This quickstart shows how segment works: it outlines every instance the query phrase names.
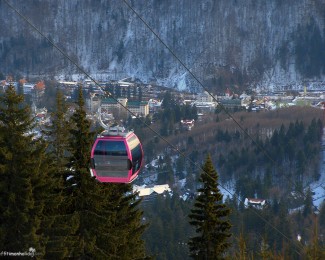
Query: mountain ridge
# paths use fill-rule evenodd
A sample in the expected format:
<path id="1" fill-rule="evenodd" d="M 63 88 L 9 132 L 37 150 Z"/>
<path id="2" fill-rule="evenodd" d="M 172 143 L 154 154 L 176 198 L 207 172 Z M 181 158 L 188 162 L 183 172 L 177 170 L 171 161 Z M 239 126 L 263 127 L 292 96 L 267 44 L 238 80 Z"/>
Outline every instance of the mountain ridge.
<path id="1" fill-rule="evenodd" d="M 321 46 L 325 46 L 325 0 L 250 1 L 214 1 L 210 0 L 200 1 L 167 1 L 152 0 L 150 1 L 130 1 L 130 5 L 134 8 L 150 27 L 177 56 L 195 76 L 201 82 L 211 90 L 233 87 L 273 87 L 302 85 L 309 81 L 325 82 L 325 52 Z M 199 91 L 201 86 L 133 12 L 123 1 L 63 1 L 38 0 L 30 1 L 14 0 L 11 4 L 26 17 L 74 61 L 95 78 L 109 79 L 130 76 L 138 78 L 145 82 L 152 82 L 173 88 Z M 25 76 L 37 75 L 42 76 L 71 78 L 71 75 L 80 75 L 74 65 L 57 52 L 46 39 L 42 37 L 17 15 L 4 2 L 0 2 L 0 65 L 3 73 L 19 73 Z"/>

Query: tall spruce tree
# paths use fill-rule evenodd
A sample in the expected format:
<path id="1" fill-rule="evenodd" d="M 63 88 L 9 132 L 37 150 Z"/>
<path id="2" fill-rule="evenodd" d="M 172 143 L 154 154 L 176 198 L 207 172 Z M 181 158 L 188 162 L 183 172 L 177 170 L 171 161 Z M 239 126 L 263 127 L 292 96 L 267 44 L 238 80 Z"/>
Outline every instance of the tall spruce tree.
<path id="1" fill-rule="evenodd" d="M 64 191 L 64 182 L 68 174 L 67 170 L 69 138 L 69 124 L 67 114 L 67 109 L 62 92 L 58 90 L 56 97 L 56 105 L 53 112 L 51 114 L 52 123 L 50 127 L 44 131 L 49 139 L 49 144 L 48 153 L 51 159 L 51 167 L 49 168 L 51 191 L 51 199 L 46 205 L 47 224 L 46 222 L 43 228 L 44 232 L 48 239 L 46 246 L 45 259 L 61 259 L 69 256 L 69 252 L 76 240 L 76 236 L 72 234 L 76 232 L 78 225 L 78 218 L 74 215 L 68 213 L 69 211 L 66 197 L 70 195 Z"/>
<path id="2" fill-rule="evenodd" d="M 17 94 L 13 86 L 9 86 L 4 95 L 0 97 L 0 212 L 0 246 L 1 250 L 14 252 L 21 251 L 28 251 L 31 247 L 35 249 L 38 254 L 44 255 L 44 246 L 46 239 L 42 234 L 40 229 L 42 220 L 44 220 L 44 205 L 48 190 L 48 180 L 46 148 L 45 142 L 41 139 L 36 139 L 32 132 L 35 126 L 30 111 L 29 107 L 23 104 L 23 96 Z"/>
<path id="3" fill-rule="evenodd" d="M 139 209 L 139 205 L 141 202 L 132 191 L 132 186 L 129 184 L 120 184 L 106 183 L 102 185 L 102 192 L 106 201 L 105 209 L 111 214 L 102 215 L 109 221 L 105 221 L 105 226 L 103 227 L 103 231 L 98 234 L 98 242 L 97 246 L 107 253 L 111 258 L 130 259 L 151 259 L 147 257 L 143 238 L 142 237 L 146 227 L 146 225 L 142 223 L 142 218 L 143 212 Z"/>
<path id="4" fill-rule="evenodd" d="M 80 87 L 77 108 L 71 119 L 71 123 L 75 126 L 70 130 L 70 148 L 71 156 L 69 165 L 71 170 L 66 186 L 68 193 L 68 213 L 77 217 L 77 221 L 78 227 L 75 233 L 77 240 L 71 251 L 70 257 L 85 258 L 112 259 L 118 258 L 125 259 L 146 259 L 144 243 L 141 237 L 145 227 L 141 222 L 142 213 L 138 208 L 139 201 L 136 200 L 136 195 L 132 193 L 132 187 L 128 184 L 120 184 L 100 183 L 90 176 L 89 170 L 90 160 L 90 152 L 93 141 L 93 135 L 90 131 L 90 123 L 86 118 L 86 113 L 84 109 L 84 104 L 82 92 Z M 74 220 L 72 224 L 76 223 Z"/>
<path id="5" fill-rule="evenodd" d="M 65 103 L 63 94 L 59 89 L 56 94 L 56 102 L 54 110 L 51 114 L 51 118 L 52 122 L 51 127 L 48 129 L 47 134 L 50 139 L 50 147 L 49 151 L 53 158 L 54 166 L 56 171 L 61 173 L 65 171 L 68 160 L 68 153 L 67 153 L 69 145 L 69 119 L 67 113 L 67 104 Z"/>
<path id="6" fill-rule="evenodd" d="M 79 87 L 77 107 L 75 112 L 72 116 L 70 121 L 71 125 L 69 137 L 69 147 L 70 157 L 67 167 L 69 176 L 67 176 L 65 184 L 65 192 L 66 214 L 71 216 L 71 221 L 69 224 L 77 227 L 74 234 L 76 238 L 75 242 L 70 251 L 69 257 L 78 258 L 93 258 L 100 255 L 103 258 L 109 257 L 100 250 L 96 248 L 96 236 L 100 232 L 99 227 L 104 220 L 100 213 L 100 208 L 102 199 L 106 199 L 100 196 L 100 190 L 99 183 L 94 180 L 90 175 L 89 171 L 90 157 L 90 151 L 93 137 L 90 131 L 90 123 L 86 117 L 86 113 L 84 109 L 84 103 L 82 89 L 83 88 Z"/>
<path id="7" fill-rule="evenodd" d="M 228 219 L 229 218 L 230 210 L 223 202 L 223 196 L 218 187 L 218 175 L 213 166 L 210 155 L 208 155 L 204 165 L 203 165 L 201 174 L 199 180 L 202 183 L 202 187 L 197 190 L 198 194 L 197 198 L 195 200 L 194 206 L 189 216 L 190 220 L 190 224 L 194 226 L 197 234 L 197 236 L 190 238 L 189 243 L 190 256 L 195 259 L 222 259 L 224 256 L 226 251 L 230 244 L 227 240 L 231 235 L 230 231 L 231 225 Z"/>
<path id="8" fill-rule="evenodd" d="M 324 259 L 325 259 L 325 246 L 320 243 L 320 237 L 318 234 L 319 230 L 318 232 L 319 225 L 318 227 L 318 216 L 315 214 L 313 214 L 313 232 L 310 243 L 305 247 L 304 257 L 307 259 L 319 260 Z"/>

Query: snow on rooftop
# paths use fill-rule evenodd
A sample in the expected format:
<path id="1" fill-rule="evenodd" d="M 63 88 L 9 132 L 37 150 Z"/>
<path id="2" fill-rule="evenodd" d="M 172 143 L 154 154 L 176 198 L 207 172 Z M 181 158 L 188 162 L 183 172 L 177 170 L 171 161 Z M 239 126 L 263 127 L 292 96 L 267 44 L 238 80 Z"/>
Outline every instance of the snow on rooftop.
<path id="1" fill-rule="evenodd" d="M 161 194 L 166 191 L 170 192 L 172 190 L 170 189 L 168 184 L 163 184 L 165 185 L 155 185 L 152 189 L 153 191 L 159 194 Z"/>
<path id="2" fill-rule="evenodd" d="M 138 195 L 141 197 L 150 195 L 155 192 L 155 193 L 160 194 L 164 193 L 165 191 L 170 192 L 171 192 L 171 190 L 168 184 L 163 184 L 165 185 L 156 185 L 152 187 L 146 187 L 145 185 L 139 186 L 135 185 L 133 186 L 133 190 L 134 194 L 136 192 L 140 193 Z"/>
<path id="3" fill-rule="evenodd" d="M 143 188 L 138 190 L 139 194 L 140 197 L 147 196 L 153 193 L 153 190 L 150 188 Z"/>

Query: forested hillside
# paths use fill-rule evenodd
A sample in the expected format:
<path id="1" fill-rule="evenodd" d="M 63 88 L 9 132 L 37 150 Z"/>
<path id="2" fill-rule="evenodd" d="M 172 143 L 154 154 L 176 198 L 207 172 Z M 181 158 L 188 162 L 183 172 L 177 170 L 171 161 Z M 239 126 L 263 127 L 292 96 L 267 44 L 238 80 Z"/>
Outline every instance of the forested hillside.
<path id="1" fill-rule="evenodd" d="M 158 122 L 150 126 L 161 132 L 166 140 L 186 156 L 185 159 L 171 148 L 167 149 L 166 142 L 156 137 L 145 128 L 137 131 L 144 141 L 148 159 L 153 154 L 160 154 L 158 172 L 158 182 L 169 184 L 181 193 L 194 194 L 197 188 L 197 178 L 205 155 L 210 153 L 220 176 L 220 185 L 228 191 L 224 198 L 231 210 L 232 236 L 232 247 L 230 251 L 235 257 L 242 249 L 247 257 L 279 257 L 300 258 L 297 250 L 303 255 L 300 250 L 317 239 L 316 228 L 319 235 L 325 231 L 324 220 L 324 203 L 318 208 L 314 208 L 311 190 L 307 188 L 311 182 L 319 179 L 321 158 L 321 142 L 323 110 L 307 107 L 295 107 L 263 112 L 239 112 L 232 114 L 233 118 L 224 113 L 214 113 L 200 119 L 191 131 L 182 131 L 174 120 L 179 109 L 169 105 L 169 112 L 160 114 Z M 159 259 L 165 259 L 166 254 L 159 251 L 154 241 L 169 241 L 163 247 L 177 255 L 187 256 L 186 237 L 188 232 L 193 233 L 186 216 L 191 207 L 192 199 L 185 201 L 173 197 L 165 199 L 158 198 L 144 204 L 146 216 L 155 221 L 145 233 L 150 252 L 156 253 Z M 262 209 L 244 206 L 245 198 L 257 198 L 267 200 L 267 205 Z M 180 188 L 175 180 L 186 178 L 185 187 Z M 318 236 L 318 248 L 324 247 L 324 241 Z M 166 125 L 173 130 L 166 133 L 164 129 Z M 297 234 L 303 238 L 297 243 Z M 240 128 L 234 121 L 240 122 Z M 177 159 L 171 161 L 174 154 Z M 175 236 L 174 229 L 179 230 Z M 169 260 L 171 252 L 166 256 Z M 142 131 L 147 132 L 141 136 Z"/>
<path id="2" fill-rule="evenodd" d="M 275 87 L 299 87 L 309 82 L 317 82 L 324 78 L 325 65 L 324 61 L 325 29 L 324 19 L 325 7 L 323 0 L 308 0 L 266 1 L 244 0 L 164 1 L 156 0 L 144 1 L 82 1 L 74 0 L 66 1 L 36 0 L 32 1 L 15 0 L 9 1 L 13 8 L 9 7 L 4 0 L 0 2 L 0 64 L 2 73 L 27 76 L 72 78 L 82 73 L 66 58 L 61 55 L 45 37 L 54 43 L 75 62 L 98 80 L 119 79 L 129 76 L 133 76 L 145 82 L 154 82 L 167 87 L 202 91 L 201 87 L 152 32 L 155 32 L 160 38 L 194 74 L 207 87 L 216 92 L 229 87 L 243 88 L 257 86 L 268 88 Z M 46 36 L 41 36 L 12 9 L 14 8 Z M 139 18 L 137 14 L 146 22 L 147 26 Z"/>

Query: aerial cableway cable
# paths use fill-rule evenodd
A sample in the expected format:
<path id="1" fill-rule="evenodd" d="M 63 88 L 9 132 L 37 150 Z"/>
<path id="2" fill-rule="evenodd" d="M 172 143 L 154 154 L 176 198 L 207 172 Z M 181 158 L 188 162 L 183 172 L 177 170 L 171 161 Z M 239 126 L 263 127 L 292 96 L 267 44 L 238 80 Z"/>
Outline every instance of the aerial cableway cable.
<path id="1" fill-rule="evenodd" d="M 88 73 L 80 66 L 68 55 L 60 48 L 48 37 L 35 26 L 31 23 L 29 19 L 23 15 L 12 5 L 6 0 L 3 1 L 17 14 L 30 26 L 36 31 L 44 38 L 67 59 L 76 66 L 76 68 L 84 74 L 88 78 L 99 88 L 103 91 L 103 93 L 114 99 L 116 102 L 131 114 L 144 125 L 150 129 L 157 137 L 161 139 L 165 142 L 171 147 L 180 155 L 187 160 L 193 165 L 202 171 L 204 171 L 202 167 L 198 165 L 165 138 L 162 136 L 148 124 L 145 121 L 138 117 L 131 111 L 114 97 L 112 94 L 102 89 L 99 83 Z M 189 73 L 213 99 L 226 113 L 238 126 L 249 138 L 251 138 L 253 143 L 263 150 L 269 159 L 273 162 L 275 161 L 267 154 L 265 150 L 257 144 L 254 140 L 232 116 L 222 104 L 218 102 L 215 98 L 204 86 L 197 78 L 181 60 L 177 56 L 161 39 L 136 11 L 131 7 L 127 1 L 123 0 L 124 2 L 147 27 L 171 53 L 181 64 Z M 252 210 L 260 219 L 271 227 L 283 237 L 288 241 L 292 243 L 295 247 L 299 247 L 300 250 L 304 249 L 303 245 L 298 245 L 293 243 L 290 238 L 289 238 L 257 212 L 256 210 Z M 230 195 L 234 196 L 230 190 L 220 184 L 218 185 L 230 194 Z M 242 200 L 236 196 L 237 200 L 242 203 Z M 301 255 L 299 251 L 295 250 L 297 254 Z M 209 174 L 207 174 L 210 178 Z"/>

